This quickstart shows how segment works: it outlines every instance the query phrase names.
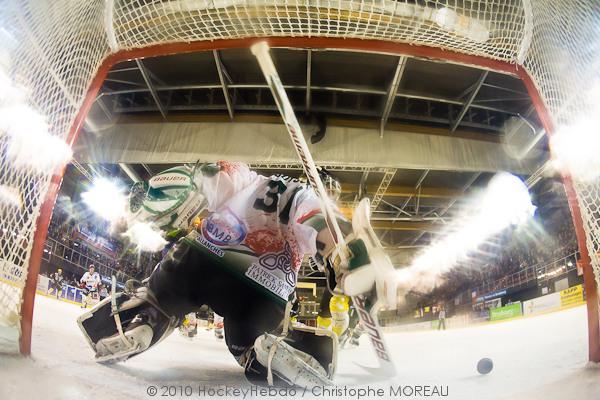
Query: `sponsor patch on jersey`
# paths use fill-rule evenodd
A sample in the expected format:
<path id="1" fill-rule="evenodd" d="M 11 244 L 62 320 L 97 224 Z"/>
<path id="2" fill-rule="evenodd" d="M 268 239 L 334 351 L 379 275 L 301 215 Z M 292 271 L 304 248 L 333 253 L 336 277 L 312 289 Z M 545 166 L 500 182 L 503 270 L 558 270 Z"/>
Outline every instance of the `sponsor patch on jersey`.
<path id="1" fill-rule="evenodd" d="M 245 275 L 249 278 L 281 298 L 287 301 L 295 286 L 290 285 L 284 280 L 258 265 L 252 264 L 250 268 L 246 271 Z"/>
<path id="2" fill-rule="evenodd" d="M 247 232 L 245 225 L 230 209 L 226 208 L 226 209 L 213 213 L 207 218 L 202 221 L 202 234 L 208 241 L 218 246 L 229 246 L 236 245 L 242 242 L 246 236 Z"/>
<path id="3" fill-rule="evenodd" d="M 283 299 L 287 300 L 290 294 L 294 291 L 296 284 L 296 274 L 292 267 L 292 258 L 291 249 L 288 243 L 285 243 L 284 251 L 275 253 L 268 253 L 259 257 L 258 264 L 253 263 L 250 268 L 246 271 L 245 275 L 251 279 Z"/>
<path id="4" fill-rule="evenodd" d="M 219 257 L 223 257 L 225 252 L 218 247 L 211 243 L 207 240 L 201 235 L 194 231 L 192 231 L 194 240 L 200 244 L 208 250 Z"/>
<path id="5" fill-rule="evenodd" d="M 259 265 L 269 270 L 278 271 L 283 274 L 288 285 L 293 286 L 295 285 L 296 278 L 295 273 L 292 268 L 292 252 L 289 244 L 285 242 L 284 250 L 283 252 L 275 253 L 267 253 L 259 258 Z"/>

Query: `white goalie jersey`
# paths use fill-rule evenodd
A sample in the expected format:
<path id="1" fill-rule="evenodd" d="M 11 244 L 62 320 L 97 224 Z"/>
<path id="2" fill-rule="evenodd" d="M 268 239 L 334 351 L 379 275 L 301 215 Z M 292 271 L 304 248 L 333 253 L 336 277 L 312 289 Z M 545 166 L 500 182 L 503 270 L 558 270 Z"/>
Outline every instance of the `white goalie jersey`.
<path id="1" fill-rule="evenodd" d="M 172 168 L 155 176 L 148 182 L 143 200 L 137 210 L 146 219 L 153 219 L 163 230 L 182 229 L 191 230 L 185 240 L 219 264 L 232 270 L 237 275 L 243 275 L 254 286 L 280 301 L 286 301 L 295 288 L 298 270 L 305 255 L 314 255 L 317 251 L 317 233 L 327 227 L 321 214 L 320 201 L 312 189 L 295 178 L 282 175 L 262 176 L 251 170 L 244 163 L 221 162 L 193 167 L 180 167 Z M 199 216 L 205 217 L 198 224 Z"/>
<path id="2" fill-rule="evenodd" d="M 203 180 L 202 190 L 207 199 L 210 215 L 202 223 L 202 234 L 210 243 L 223 247 L 235 247 L 240 245 L 258 255 L 284 252 L 289 259 L 294 269 L 298 269 L 305 253 L 313 255 L 316 251 L 316 236 L 318 231 L 306 223 L 311 217 L 321 213 L 320 204 L 313 190 L 295 178 L 282 175 L 266 177 L 249 170 L 245 164 L 221 162 L 213 166 L 208 165 L 204 168 L 219 168 L 218 174 Z"/>
<path id="3" fill-rule="evenodd" d="M 325 227 L 321 215 L 320 203 L 313 190 L 295 178 L 282 175 L 262 176 L 250 170 L 245 164 L 220 162 L 202 167 L 202 192 L 206 198 L 209 215 L 202 222 L 200 228 L 191 235 L 197 247 L 201 247 L 215 259 L 225 264 L 281 300 L 286 301 L 295 288 L 298 270 L 305 254 L 313 255 L 317 252 L 316 239 L 318 232 Z"/>

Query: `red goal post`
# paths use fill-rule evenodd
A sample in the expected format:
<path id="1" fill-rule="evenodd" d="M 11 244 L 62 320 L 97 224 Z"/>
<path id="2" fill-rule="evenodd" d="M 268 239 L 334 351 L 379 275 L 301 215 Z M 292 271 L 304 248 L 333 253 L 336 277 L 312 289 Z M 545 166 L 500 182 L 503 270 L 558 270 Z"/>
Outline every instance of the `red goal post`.
<path id="1" fill-rule="evenodd" d="M 9 57 L 21 56 L 8 67 L 9 74 L 25 85 L 33 86 L 28 102 L 46 116 L 54 129 L 50 131 L 72 145 L 111 67 L 120 61 L 179 53 L 250 47 L 255 42 L 267 38 L 271 47 L 349 50 L 436 59 L 516 75 L 524 82 L 546 132 L 552 134 L 558 125 L 569 123 L 575 107 L 591 107 L 573 100 L 574 92 L 586 86 L 584 80 L 592 76 L 593 63 L 587 51 L 577 49 L 588 38 L 588 42 L 599 39 L 600 16 L 595 15 L 592 2 L 573 2 L 558 6 L 552 1 L 524 0 L 502 10 L 489 1 L 473 1 L 469 9 L 460 8 L 452 9 L 456 17 L 440 21 L 441 9 L 451 9 L 442 1 L 412 15 L 403 8 L 398 15 L 398 7 L 408 7 L 413 11 L 420 7 L 407 1 L 280 1 L 262 2 L 239 0 L 206 3 L 205 8 L 191 9 L 192 1 L 135 1 L 129 2 L 94 0 L 71 1 L 59 0 L 41 6 L 34 0 L 9 0 L 6 13 L 0 17 L 0 27 L 15 23 L 18 39 L 26 49 L 5 49 Z M 14 312 L 5 320 L 0 310 L 0 324 L 15 321 L 13 313 L 18 315 L 18 346 L 21 354 L 30 355 L 34 297 L 45 239 L 64 170 L 63 165 L 54 174 L 35 176 L 20 185 L 40 185 L 28 216 L 34 221 L 24 235 L 28 238 L 26 255 L 12 256 L 13 246 L 2 243 L 2 258 L 15 264 L 19 261 L 26 275 L 15 305 L 15 294 L 4 294 L 0 275 L 0 304 L 9 304 Z M 600 207 L 600 198 L 582 198 L 589 193 L 595 193 L 597 184 L 581 184 L 563 176 L 581 255 L 588 303 L 589 360 L 600 361 L 600 326 L 598 318 L 598 292 L 596 284 L 600 267 L 597 255 L 600 241 L 595 207 Z M 568 88 L 559 81 L 564 69 L 553 64 L 552 58 L 565 40 L 574 40 L 572 52 L 577 53 L 568 81 L 574 87 Z M 470 20 L 478 18 L 489 28 L 487 41 L 480 28 Z M 547 26 L 547 18 L 564 13 L 564 22 Z M 48 49 L 46 43 L 71 40 L 57 49 Z M 0 226 L 5 227 L 12 223 L 1 210 Z M 10 46 L 3 42 L 0 46 L 0 67 L 4 48 Z M 10 172 L 0 176 L 0 184 L 4 184 Z M 573 29 L 573 20 L 582 22 Z M 39 69 L 25 63 L 40 64 Z M 18 67 L 25 69 L 19 77 Z M 59 21 L 65 26 L 51 25 Z M 6 164 L 6 168 L 16 170 L 13 166 Z M 49 75 L 40 78 L 44 70 Z"/>

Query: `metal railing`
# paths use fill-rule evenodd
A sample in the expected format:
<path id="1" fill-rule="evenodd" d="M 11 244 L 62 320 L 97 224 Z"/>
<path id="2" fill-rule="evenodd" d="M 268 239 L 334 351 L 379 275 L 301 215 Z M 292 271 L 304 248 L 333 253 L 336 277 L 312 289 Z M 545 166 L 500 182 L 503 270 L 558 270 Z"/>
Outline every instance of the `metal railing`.
<path id="1" fill-rule="evenodd" d="M 110 276 L 115 275 L 120 282 L 124 282 L 128 279 L 132 279 L 132 277 L 124 272 L 111 267 L 100 261 L 98 256 L 94 257 L 83 253 L 76 248 L 70 246 L 55 239 L 48 237 L 45 243 L 44 253 L 43 255 L 46 260 L 50 262 L 50 256 L 54 256 L 73 265 L 78 268 L 87 271 L 90 264 L 94 265 L 97 272 L 102 276 Z M 112 261 L 117 261 L 116 259 L 112 259 Z"/>
<path id="2" fill-rule="evenodd" d="M 486 282 L 475 289 L 478 295 L 489 293 L 496 290 L 507 289 L 524 285 L 535 280 L 539 282 L 548 280 L 565 274 L 577 268 L 576 263 L 578 251 L 549 262 L 537 264 L 490 282 Z"/>

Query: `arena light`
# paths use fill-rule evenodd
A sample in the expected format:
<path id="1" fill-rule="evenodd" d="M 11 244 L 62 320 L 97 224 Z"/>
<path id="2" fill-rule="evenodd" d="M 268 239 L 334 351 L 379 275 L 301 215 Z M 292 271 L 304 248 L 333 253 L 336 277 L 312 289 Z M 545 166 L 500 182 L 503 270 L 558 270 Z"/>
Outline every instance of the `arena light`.
<path id="1" fill-rule="evenodd" d="M 452 224 L 444 235 L 415 258 L 409 267 L 398 270 L 397 274 L 398 286 L 404 289 L 414 288 L 423 292 L 432 289 L 441 275 L 456 266 L 458 262 L 466 257 L 492 236 L 511 225 L 521 224 L 529 219 L 533 214 L 536 208 L 532 205 L 527 188 L 521 179 L 508 173 L 499 173 L 491 180 L 483 194 L 474 199 L 466 209 L 472 210 L 470 214 L 457 219 L 457 223 Z"/>
<path id="2" fill-rule="evenodd" d="M 132 243 L 136 245 L 139 250 L 144 251 L 154 252 L 162 250 L 168 242 L 162 237 L 161 232 L 152 224 L 145 222 L 134 222 L 123 235 L 128 238 Z"/>
<path id="3" fill-rule="evenodd" d="M 432 9 L 425 6 L 423 16 L 426 17 L 431 14 L 431 19 L 440 27 L 448 31 L 472 40 L 476 42 L 483 43 L 488 41 L 490 37 L 490 33 L 484 22 L 470 16 L 460 14 L 448 7 L 443 7 L 439 9 Z"/>
<path id="4" fill-rule="evenodd" d="M 600 136 L 598 131 L 600 124 L 600 81 L 588 83 L 586 90 L 581 91 L 577 99 L 579 104 L 586 104 L 590 106 L 582 112 L 575 114 L 565 122 L 559 125 L 549 141 L 553 159 L 553 165 L 558 171 L 569 174 L 575 179 L 586 183 L 595 181 L 600 175 Z"/>
<path id="5" fill-rule="evenodd" d="M 10 102 L 14 103 L 23 103 L 25 100 L 25 91 L 19 87 L 13 85 L 13 83 L 6 73 L 0 69 L 0 102 L 7 104 Z"/>
<path id="6" fill-rule="evenodd" d="M 81 194 L 84 202 L 88 207 L 92 211 L 102 218 L 114 223 L 126 216 L 127 197 L 121 187 L 114 181 L 104 177 L 96 178 L 87 191 Z"/>
<path id="7" fill-rule="evenodd" d="M 7 185 L 0 184 L 0 203 L 13 207 L 17 209 L 22 209 L 22 203 L 21 196 L 18 189 Z"/>
<path id="8" fill-rule="evenodd" d="M 600 137 L 598 130 L 600 123 L 600 119 L 597 115 L 593 115 L 580 120 L 571 125 L 562 127 L 551 137 L 551 147 L 553 155 L 553 165 L 558 171 L 569 173 L 576 179 L 583 182 L 592 182 L 600 176 Z"/>
<path id="9" fill-rule="evenodd" d="M 69 145 L 59 137 L 51 134 L 45 117 L 25 103 L 24 90 L 13 85 L 12 81 L 0 69 L 0 135 L 6 135 L 8 139 L 7 144 L 7 154 L 15 166 L 35 169 L 38 173 L 52 174 L 56 168 L 67 163 L 72 158 L 72 151 Z"/>

